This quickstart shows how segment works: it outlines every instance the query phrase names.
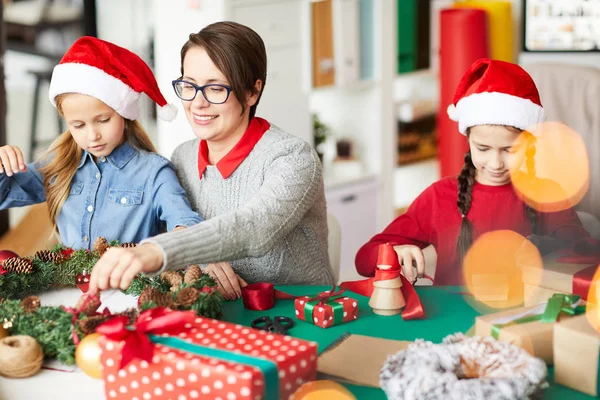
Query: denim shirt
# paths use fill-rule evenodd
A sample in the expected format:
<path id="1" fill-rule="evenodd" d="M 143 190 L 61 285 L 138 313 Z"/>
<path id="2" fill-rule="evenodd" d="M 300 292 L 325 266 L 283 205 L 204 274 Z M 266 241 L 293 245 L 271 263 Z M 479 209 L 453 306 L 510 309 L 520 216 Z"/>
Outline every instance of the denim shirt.
<path id="1" fill-rule="evenodd" d="M 122 242 L 137 242 L 165 231 L 165 224 L 168 231 L 178 226 L 192 226 L 203 220 L 192 208 L 169 160 L 155 153 L 149 153 L 135 148 L 126 141 L 114 150 L 109 156 L 101 157 L 95 163 L 91 154 L 82 149 L 82 157 L 70 188 L 70 193 L 57 216 L 57 227 L 63 244 L 78 249 L 92 249 L 95 239 L 99 236 L 103 236 L 108 240 L 118 240 Z M 39 171 L 42 166 L 33 163 L 28 165 L 28 171 L 15 174 L 11 177 L 0 173 L 0 209 L 24 206 L 44 202 L 46 198 L 42 176 Z"/>

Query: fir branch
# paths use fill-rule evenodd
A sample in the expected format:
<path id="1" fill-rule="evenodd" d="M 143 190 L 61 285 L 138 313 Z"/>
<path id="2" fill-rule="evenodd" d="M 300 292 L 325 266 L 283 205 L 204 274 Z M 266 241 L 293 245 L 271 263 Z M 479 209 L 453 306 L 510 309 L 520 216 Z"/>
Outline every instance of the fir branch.
<path id="1" fill-rule="evenodd" d="M 159 276 L 151 278 L 140 274 L 134 278 L 129 288 L 122 292 L 128 295 L 139 296 L 143 290 L 149 287 L 153 287 L 157 289 L 162 293 L 166 293 L 170 291 L 170 283 Z"/>
<path id="2" fill-rule="evenodd" d="M 220 292 L 216 291 L 212 291 L 208 293 L 201 293 L 197 301 L 191 306 L 191 310 L 195 311 L 197 315 L 215 319 L 219 319 L 222 315 L 222 304 L 223 298 Z"/>
<path id="3" fill-rule="evenodd" d="M 0 308 L 0 322 L 6 321 L 12 321 L 12 327 L 8 328 L 10 335 L 27 335 L 36 339 L 42 348 L 46 358 L 55 358 L 62 363 L 68 365 L 72 365 L 76 362 L 74 356 L 75 350 L 75 346 L 72 336 L 72 315 L 65 311 L 59 307 L 49 307 L 43 306 L 31 313 L 25 313 L 21 305 L 19 300 L 6 300 Z"/>
<path id="4" fill-rule="evenodd" d="M 83 270 L 91 271 L 93 267 L 99 258 L 97 254 L 84 250 L 77 250 L 72 253 L 68 259 L 58 264 L 42 261 L 36 258 L 33 259 L 33 273 L 29 274 L 20 274 L 10 273 L 0 276 L 0 297 L 10 299 L 20 299 L 32 294 L 36 294 L 54 288 L 67 287 L 71 287 L 75 286 L 75 279 L 77 275 L 83 272 Z M 56 248 L 52 251 L 59 251 L 64 248 Z"/>

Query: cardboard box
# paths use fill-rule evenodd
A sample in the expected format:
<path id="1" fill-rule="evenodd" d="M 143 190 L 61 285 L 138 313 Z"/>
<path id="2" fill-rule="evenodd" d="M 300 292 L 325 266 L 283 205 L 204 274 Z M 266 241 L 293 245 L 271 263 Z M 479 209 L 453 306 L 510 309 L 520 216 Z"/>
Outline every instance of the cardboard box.
<path id="1" fill-rule="evenodd" d="M 233 398 L 264 399 L 268 389 L 265 384 L 265 376 L 259 368 L 240 361 L 226 360 L 216 353 L 225 353 L 235 358 L 246 357 L 254 359 L 270 360 L 270 364 L 275 364 L 278 370 L 273 373 L 274 381 L 279 383 L 279 391 L 275 393 L 275 398 L 287 398 L 305 383 L 315 379 L 317 366 L 317 344 L 287 336 L 279 335 L 212 319 L 198 317 L 184 329 L 168 338 L 180 339 L 176 343 L 184 343 L 184 348 L 176 348 L 170 345 L 156 344 L 151 363 L 136 358 L 120 370 L 121 353 L 124 343 L 105 339 L 101 341 L 103 373 L 106 399 L 138 399 L 217 398 Z"/>
<path id="2" fill-rule="evenodd" d="M 492 336 L 501 341 L 515 344 L 524 349 L 534 356 L 542 359 L 548 365 L 552 365 L 554 360 L 553 355 L 553 342 L 554 326 L 556 323 L 542 321 L 542 316 L 545 312 L 547 303 L 542 303 L 535 306 L 518 308 L 476 317 L 475 332 L 475 336 Z M 572 317 L 569 313 L 561 312 L 556 319 L 559 322 Z M 575 310 L 578 303 L 564 307 L 570 307 L 571 310 Z M 577 308 L 577 312 L 582 312 L 581 308 Z"/>
<path id="3" fill-rule="evenodd" d="M 565 263 L 556 260 L 562 256 L 560 254 L 554 253 L 543 258 L 545 268 L 541 269 L 527 266 L 526 260 L 521 266 L 523 279 L 525 299 L 524 306 L 532 306 L 546 300 L 556 293 L 570 294 L 574 292 L 574 277 L 580 276 L 591 281 L 591 280 L 598 265 Z M 581 296 L 583 299 L 587 299 L 587 290 L 582 291 L 586 293 L 575 293 Z"/>
<path id="4" fill-rule="evenodd" d="M 586 315 L 581 315 L 555 325 L 554 330 L 554 362 L 555 382 L 593 396 L 598 396 L 598 367 L 600 351 L 600 333 L 589 323 Z"/>

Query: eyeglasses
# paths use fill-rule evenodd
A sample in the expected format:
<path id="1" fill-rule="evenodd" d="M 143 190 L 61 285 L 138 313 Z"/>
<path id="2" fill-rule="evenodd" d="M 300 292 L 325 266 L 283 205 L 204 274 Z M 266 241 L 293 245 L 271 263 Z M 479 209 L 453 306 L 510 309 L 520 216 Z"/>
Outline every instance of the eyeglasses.
<path id="1" fill-rule="evenodd" d="M 173 80 L 172 83 L 176 95 L 181 99 L 185 101 L 193 101 L 199 91 L 202 92 L 203 97 L 210 103 L 215 104 L 222 104 L 226 102 L 233 89 L 229 86 L 220 84 L 210 84 L 202 86 L 199 86 L 193 83 L 183 80 Z"/>

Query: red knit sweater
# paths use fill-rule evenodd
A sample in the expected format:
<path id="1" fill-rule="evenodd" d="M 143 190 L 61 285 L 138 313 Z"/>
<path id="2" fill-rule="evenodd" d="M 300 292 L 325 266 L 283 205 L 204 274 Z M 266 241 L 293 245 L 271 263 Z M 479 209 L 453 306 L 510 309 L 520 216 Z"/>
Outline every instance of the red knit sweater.
<path id="1" fill-rule="evenodd" d="M 435 247 L 438 256 L 435 277 L 436 283 L 444 285 L 462 285 L 462 274 L 457 264 L 456 244 L 461 222 L 461 216 L 457 204 L 458 183 L 456 178 L 444 178 L 427 188 L 411 205 L 405 214 L 398 217 L 379 234 L 375 236 L 358 251 L 355 262 L 357 270 L 362 276 L 374 276 L 379 244 L 388 242 L 397 245 L 411 244 L 424 248 L 431 244 Z M 467 217 L 473 224 L 473 240 L 483 233 L 496 230 L 512 230 L 526 237 L 532 233 L 532 226 L 524 210 L 524 204 L 514 191 L 511 183 L 501 186 L 489 186 L 475 183 L 472 194 L 472 204 Z M 567 210 L 559 212 L 538 214 L 543 230 L 540 234 L 571 241 L 588 236 L 574 210 Z"/>

